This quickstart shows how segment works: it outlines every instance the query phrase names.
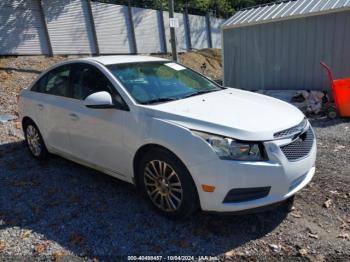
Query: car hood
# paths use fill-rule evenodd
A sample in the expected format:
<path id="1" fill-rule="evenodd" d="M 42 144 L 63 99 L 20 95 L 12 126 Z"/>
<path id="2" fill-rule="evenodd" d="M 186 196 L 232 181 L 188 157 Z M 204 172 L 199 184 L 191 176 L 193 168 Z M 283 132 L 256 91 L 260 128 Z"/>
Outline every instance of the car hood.
<path id="1" fill-rule="evenodd" d="M 303 113 L 295 107 L 283 101 L 263 95 L 251 92 L 230 88 L 220 91 L 191 97 L 184 99 L 156 105 L 147 106 L 148 112 L 154 117 L 180 125 L 193 130 L 197 130 L 230 137 L 240 140 L 258 141 L 273 140 L 273 133 L 289 128 L 298 124 L 304 119 Z"/>

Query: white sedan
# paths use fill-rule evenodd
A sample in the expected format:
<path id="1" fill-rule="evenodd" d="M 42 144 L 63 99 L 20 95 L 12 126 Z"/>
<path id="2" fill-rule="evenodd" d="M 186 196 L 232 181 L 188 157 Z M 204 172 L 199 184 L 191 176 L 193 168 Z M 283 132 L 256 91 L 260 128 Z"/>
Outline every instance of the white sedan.
<path id="1" fill-rule="evenodd" d="M 205 211 L 224 212 L 251 211 L 285 201 L 309 183 L 315 172 L 316 144 L 314 132 L 304 115 L 292 105 L 270 97 L 231 88 L 225 88 L 187 67 L 161 58 L 141 56 L 107 56 L 78 59 L 57 64 L 39 76 L 31 86 L 21 92 L 19 102 L 21 119 L 27 144 L 34 157 L 43 160 L 51 153 L 93 168 L 136 185 L 156 210 L 171 218 L 184 218 L 200 208 Z"/>

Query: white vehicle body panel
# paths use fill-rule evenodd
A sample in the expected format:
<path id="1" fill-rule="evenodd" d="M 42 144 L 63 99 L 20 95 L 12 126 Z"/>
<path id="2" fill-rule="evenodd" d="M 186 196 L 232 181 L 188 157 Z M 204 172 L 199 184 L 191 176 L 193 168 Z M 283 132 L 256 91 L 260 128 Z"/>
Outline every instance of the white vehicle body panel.
<path id="1" fill-rule="evenodd" d="M 201 130 L 215 134 L 225 135 L 236 139 L 243 140 L 257 141 L 272 140 L 274 133 L 292 126 L 302 121 L 304 116 L 297 108 L 280 100 L 246 91 L 238 90 L 230 88 L 222 91 L 210 93 L 206 95 L 198 96 L 180 100 L 170 103 L 166 103 L 157 105 L 151 108 L 158 111 L 154 115 L 163 118 L 168 119 L 192 129 Z"/>
<path id="2" fill-rule="evenodd" d="M 153 144 L 165 147 L 176 155 L 188 169 L 196 185 L 202 210 L 211 211 L 236 211 L 258 207 L 281 201 L 293 195 L 307 184 L 315 173 L 316 142 L 314 141 L 310 154 L 300 161 L 290 162 L 281 151 L 280 145 L 292 141 L 274 140 L 274 133 L 297 125 L 304 119 L 304 115 L 293 106 L 273 98 L 253 93 L 229 88 L 224 90 L 171 102 L 148 106 L 137 104 L 115 77 L 107 69 L 104 65 L 142 61 L 167 61 L 159 58 L 131 56 L 111 56 L 75 60 L 59 64 L 82 62 L 91 64 L 104 73 L 128 105 L 130 110 L 126 111 L 115 109 L 97 109 L 87 108 L 81 100 L 42 94 L 26 89 L 20 94 L 20 117 L 30 117 L 37 125 L 49 151 L 127 181 L 133 184 L 134 172 L 133 162 L 136 153 L 142 146 Z M 223 160 L 218 157 L 209 144 L 194 134 L 190 130 L 197 130 L 242 140 L 263 141 L 269 161 L 253 162 Z M 229 190 L 235 188 L 261 187 L 270 185 L 271 189 L 268 196 L 256 200 L 238 203 L 223 203 L 223 199 Z M 215 192 L 209 193 L 202 190 L 203 183 L 215 186 Z M 289 191 L 291 183 L 301 176 L 305 176 L 299 185 Z"/>

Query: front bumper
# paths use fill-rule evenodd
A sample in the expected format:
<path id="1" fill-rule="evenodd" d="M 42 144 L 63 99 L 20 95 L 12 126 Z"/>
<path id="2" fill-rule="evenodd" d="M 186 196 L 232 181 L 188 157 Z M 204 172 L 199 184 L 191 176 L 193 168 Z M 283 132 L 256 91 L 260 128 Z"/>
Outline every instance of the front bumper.
<path id="1" fill-rule="evenodd" d="M 269 205 L 283 201 L 289 198 L 306 186 L 311 180 L 315 173 L 316 147 L 316 140 L 314 140 L 310 153 L 305 158 L 293 162 L 288 160 L 281 150 L 279 145 L 280 141 L 273 141 L 264 143 L 269 158 L 269 162 L 252 162 L 234 161 L 215 159 L 189 168 L 194 180 L 196 184 L 202 210 L 216 212 L 233 212 L 257 208 Z M 247 201 L 226 203 L 224 200 L 230 190 L 235 189 L 256 188 L 269 187 L 271 188 L 266 196 L 256 199 Z M 203 184 L 211 185 L 215 186 L 215 192 L 205 192 L 201 189 Z"/>

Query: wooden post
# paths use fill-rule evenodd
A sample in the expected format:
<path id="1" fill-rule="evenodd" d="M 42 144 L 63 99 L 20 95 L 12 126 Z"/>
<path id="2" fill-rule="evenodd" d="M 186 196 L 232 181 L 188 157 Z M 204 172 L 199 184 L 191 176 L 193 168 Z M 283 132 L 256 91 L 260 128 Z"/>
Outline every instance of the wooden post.
<path id="1" fill-rule="evenodd" d="M 170 38 L 172 51 L 172 55 L 173 61 L 177 61 L 177 57 L 176 42 L 175 28 L 174 27 L 170 27 Z M 169 19 L 170 19 L 174 18 L 174 0 L 169 0 Z"/>

